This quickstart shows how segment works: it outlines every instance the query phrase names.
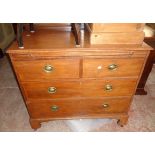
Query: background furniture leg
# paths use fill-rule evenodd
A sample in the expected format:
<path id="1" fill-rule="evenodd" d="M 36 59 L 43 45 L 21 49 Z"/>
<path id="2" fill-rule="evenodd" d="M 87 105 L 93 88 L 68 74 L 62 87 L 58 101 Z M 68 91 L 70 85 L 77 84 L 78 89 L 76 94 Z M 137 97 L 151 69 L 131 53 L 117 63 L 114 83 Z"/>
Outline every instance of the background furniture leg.
<path id="1" fill-rule="evenodd" d="M 34 28 L 34 24 L 32 23 L 29 24 L 30 28 L 30 32 L 33 33 L 35 32 Z"/>
<path id="2" fill-rule="evenodd" d="M 140 80 L 136 91 L 136 95 L 146 95 L 147 93 L 144 89 L 146 82 L 150 73 L 152 69 L 153 64 L 155 59 L 155 51 L 150 51 L 150 54 L 147 60 L 146 64 L 144 68 L 144 71 L 143 72 Z"/>
<path id="3" fill-rule="evenodd" d="M 0 49 L 0 58 L 3 58 L 4 56 L 2 49 Z"/>
<path id="4" fill-rule="evenodd" d="M 17 35 L 18 47 L 20 48 L 24 48 L 23 43 L 22 35 L 23 29 L 23 24 L 19 23 L 21 24 L 17 24 Z"/>
<path id="5" fill-rule="evenodd" d="M 76 43 L 76 45 L 80 45 L 80 25 L 75 23 L 72 23 L 71 26 L 71 30 L 73 30 L 74 35 Z"/>

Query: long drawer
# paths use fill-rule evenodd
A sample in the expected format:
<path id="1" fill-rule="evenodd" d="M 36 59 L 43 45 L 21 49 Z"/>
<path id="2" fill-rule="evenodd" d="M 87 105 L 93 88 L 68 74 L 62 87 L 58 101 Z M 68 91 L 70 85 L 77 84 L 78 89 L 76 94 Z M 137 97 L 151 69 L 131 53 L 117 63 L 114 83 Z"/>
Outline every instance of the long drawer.
<path id="1" fill-rule="evenodd" d="M 94 80 L 87 80 L 67 81 L 61 81 L 41 82 L 26 82 L 22 83 L 22 85 L 25 91 L 27 98 L 38 99 L 51 99 L 62 98 L 81 97 L 96 97 L 115 96 L 128 96 L 132 95 L 135 88 L 135 85 L 137 80 L 135 79 L 118 79 L 112 78 L 114 79 Z"/>
<path id="2" fill-rule="evenodd" d="M 14 64 L 16 71 L 18 74 L 21 81 L 26 81 L 31 80 L 33 81 L 48 80 L 56 78 L 79 78 L 79 59 L 77 58 L 62 58 L 64 59 L 58 58 L 60 59 L 44 60 L 39 60 L 21 61 L 14 61 Z"/>
<path id="3" fill-rule="evenodd" d="M 134 59 L 126 58 L 118 59 L 120 58 L 112 59 L 106 59 L 100 58 L 96 59 L 92 58 L 84 58 L 83 63 L 83 77 L 86 78 L 94 78 L 111 77 L 120 77 L 135 76 L 139 76 L 140 71 L 142 67 L 144 60 L 143 58 L 138 58 Z"/>
<path id="4" fill-rule="evenodd" d="M 34 118 L 52 118 L 50 117 L 56 118 L 63 117 L 63 118 L 67 117 L 70 118 L 74 116 L 88 116 L 101 114 L 116 113 L 126 113 L 128 110 L 130 103 L 131 98 L 103 98 L 101 99 L 77 99 L 67 100 L 69 99 L 64 100 L 58 99 L 60 100 L 36 100 L 28 102 L 28 104 L 27 106 L 30 112 L 31 117 Z"/>

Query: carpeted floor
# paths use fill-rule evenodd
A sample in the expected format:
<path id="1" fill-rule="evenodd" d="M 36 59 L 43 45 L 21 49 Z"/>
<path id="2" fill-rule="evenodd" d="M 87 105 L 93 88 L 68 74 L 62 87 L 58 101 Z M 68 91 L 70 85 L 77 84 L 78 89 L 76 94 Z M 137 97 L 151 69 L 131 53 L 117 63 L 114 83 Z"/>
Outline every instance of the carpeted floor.
<path id="1" fill-rule="evenodd" d="M 86 128 L 87 123 L 89 122 L 86 120 L 82 121 L 81 128 L 85 125 L 85 130 L 81 130 L 75 129 L 74 125 L 76 121 L 73 124 L 73 121 L 65 121 L 65 120 L 46 122 L 47 123 L 42 123 L 42 127 L 36 131 L 58 131 L 56 132 L 65 131 L 101 131 L 99 132 L 106 131 L 155 131 L 155 66 L 154 66 L 146 84 L 146 90 L 148 91 L 148 95 L 140 96 L 135 96 L 129 113 L 129 120 L 127 125 L 123 127 L 119 127 L 116 122 L 118 122 L 116 120 L 112 120 L 104 122 L 104 118 L 103 121 L 103 125 L 101 122 L 97 124 L 98 123 L 94 124 L 99 120 L 88 120 L 93 122 L 95 122 L 90 124 L 94 125 L 95 124 L 96 125 L 92 127 L 90 126 Z M 29 123 L 29 117 L 25 106 L 19 89 L 7 58 L 6 56 L 2 59 L 0 59 L 0 131 L 33 131 L 30 126 Z M 78 125 L 80 128 L 80 124 L 78 121 Z"/>

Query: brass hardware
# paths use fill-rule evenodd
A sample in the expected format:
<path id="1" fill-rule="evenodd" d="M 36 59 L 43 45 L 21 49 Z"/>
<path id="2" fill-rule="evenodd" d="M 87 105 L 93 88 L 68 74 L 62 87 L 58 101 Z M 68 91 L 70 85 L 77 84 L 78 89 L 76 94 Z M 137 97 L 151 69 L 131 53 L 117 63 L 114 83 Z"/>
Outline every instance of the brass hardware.
<path id="1" fill-rule="evenodd" d="M 49 93 L 56 93 L 56 88 L 54 87 L 49 87 L 48 90 Z"/>
<path id="2" fill-rule="evenodd" d="M 108 108 L 109 106 L 109 104 L 102 104 L 103 109 L 104 108 Z"/>
<path id="3" fill-rule="evenodd" d="M 53 71 L 54 69 L 54 67 L 50 65 L 45 65 L 44 67 L 44 71 L 48 73 Z"/>
<path id="4" fill-rule="evenodd" d="M 58 111 L 59 107 L 57 105 L 53 105 L 52 104 L 51 109 L 53 112 Z"/>
<path id="5" fill-rule="evenodd" d="M 105 86 L 105 90 L 108 91 L 112 91 L 112 85 L 108 84 Z"/>
<path id="6" fill-rule="evenodd" d="M 115 64 L 110 64 L 108 67 L 109 70 L 115 70 L 119 67 Z"/>

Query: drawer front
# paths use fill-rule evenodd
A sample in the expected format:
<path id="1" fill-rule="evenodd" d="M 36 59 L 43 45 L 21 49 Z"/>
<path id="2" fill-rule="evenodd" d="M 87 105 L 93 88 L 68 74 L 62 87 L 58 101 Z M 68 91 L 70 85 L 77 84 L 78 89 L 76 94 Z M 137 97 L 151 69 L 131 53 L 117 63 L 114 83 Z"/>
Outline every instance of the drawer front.
<path id="1" fill-rule="evenodd" d="M 142 67 L 144 60 L 143 58 L 135 59 L 101 59 L 103 58 L 99 59 L 88 58 L 83 60 L 83 77 L 86 78 L 93 78 L 112 77 L 118 77 L 125 76 L 123 77 L 132 76 L 138 76 Z"/>
<path id="2" fill-rule="evenodd" d="M 79 59 L 73 59 L 69 58 L 71 59 L 62 59 L 44 60 L 24 61 L 15 61 L 14 64 L 16 70 L 18 74 L 21 81 L 25 81 L 30 80 L 30 81 L 48 80 L 55 78 L 78 78 L 79 76 Z"/>
<path id="3" fill-rule="evenodd" d="M 117 78 L 117 79 L 93 80 L 86 80 L 82 85 L 82 96 L 87 97 L 104 97 L 111 96 L 109 97 L 116 96 L 129 96 L 133 95 L 133 91 L 134 92 L 137 80 L 135 79 L 122 79 Z"/>
<path id="4" fill-rule="evenodd" d="M 92 80 L 72 81 L 63 81 L 43 82 L 26 82 L 22 83 L 26 96 L 29 99 L 50 99 L 63 98 L 82 97 L 94 97 L 121 96 L 132 96 L 136 85 L 136 79 L 111 79 L 104 80 Z"/>
<path id="5" fill-rule="evenodd" d="M 62 98 L 66 98 L 74 96 L 80 96 L 80 82 L 76 81 L 54 81 L 50 82 L 26 82 L 22 83 L 23 88 L 25 92 L 27 98 L 30 99 L 49 99 Z"/>
<path id="6" fill-rule="evenodd" d="M 87 116 L 103 114 L 114 113 L 126 113 L 128 110 L 130 103 L 130 98 L 120 98 L 108 99 L 102 98 L 104 99 L 84 99 L 78 100 L 80 99 L 66 100 L 39 100 L 31 101 L 28 103 L 28 107 L 30 114 L 32 118 L 48 118 L 52 117 L 56 118 L 63 117 L 63 118 L 68 117 L 68 118 L 76 116 Z"/>
<path id="7" fill-rule="evenodd" d="M 136 32 L 121 32 L 115 33 L 115 32 L 99 33 L 91 33 L 90 36 L 90 43 L 93 44 L 129 44 L 142 45 L 144 38 L 144 32 L 140 31 L 142 32 L 136 31 L 138 32 L 134 31 Z"/>

